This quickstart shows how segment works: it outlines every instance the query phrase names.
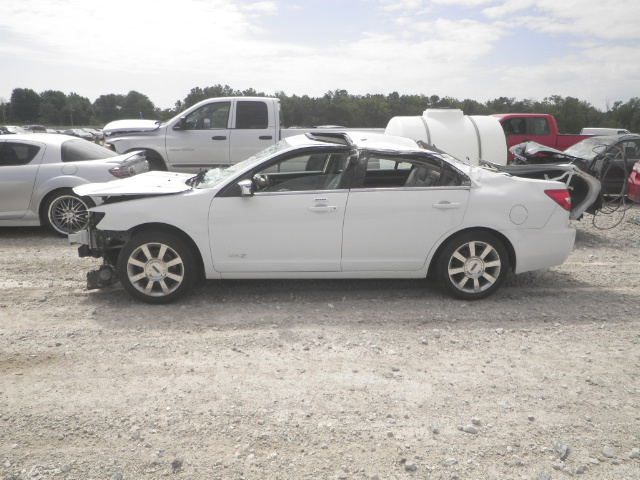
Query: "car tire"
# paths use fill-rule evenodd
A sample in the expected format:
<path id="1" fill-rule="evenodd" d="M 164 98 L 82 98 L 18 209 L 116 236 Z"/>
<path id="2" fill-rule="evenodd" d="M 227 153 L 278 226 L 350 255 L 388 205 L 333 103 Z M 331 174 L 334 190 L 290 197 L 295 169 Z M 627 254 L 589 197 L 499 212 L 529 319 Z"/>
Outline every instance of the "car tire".
<path id="1" fill-rule="evenodd" d="M 59 235 L 65 236 L 71 233 L 77 232 L 83 229 L 87 226 L 89 219 L 89 208 L 96 206 L 90 197 L 81 197 L 75 194 L 69 189 L 64 189 L 55 192 L 47 197 L 42 208 L 42 221 L 50 230 Z"/>
<path id="2" fill-rule="evenodd" d="M 172 302 L 186 294 L 193 286 L 199 275 L 196 261 L 192 249 L 178 236 L 170 233 L 158 232 L 145 232 L 133 236 L 122 249 L 118 257 L 117 267 L 119 279 L 125 289 L 134 297 L 147 303 L 154 304 L 164 304 Z"/>
<path id="3" fill-rule="evenodd" d="M 506 277 L 509 269 L 509 259 L 507 251 L 502 241 L 492 234 L 478 231 L 461 234 L 449 240 L 437 259 L 437 268 L 436 272 L 439 282 L 447 292 L 458 298 L 468 300 L 476 300 L 484 298 L 492 294 L 499 289 Z"/>

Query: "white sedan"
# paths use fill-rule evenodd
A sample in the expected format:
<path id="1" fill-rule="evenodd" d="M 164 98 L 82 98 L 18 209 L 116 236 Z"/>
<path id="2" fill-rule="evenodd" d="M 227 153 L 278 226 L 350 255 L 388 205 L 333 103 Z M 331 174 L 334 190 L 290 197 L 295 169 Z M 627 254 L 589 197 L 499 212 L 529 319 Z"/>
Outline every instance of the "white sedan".
<path id="1" fill-rule="evenodd" d="M 421 148 L 414 140 L 373 133 L 328 133 L 293 136 L 228 169 L 214 169 L 195 175 L 154 171 L 129 179 L 75 188 L 76 194 L 104 202 L 91 210 L 90 227 L 68 238 L 79 245 L 79 255 L 105 259 L 103 266 L 88 275 L 88 289 L 106 287 L 119 280 L 133 297 L 149 303 L 167 303 L 184 295 L 199 279 L 394 278 L 423 278 L 432 272 L 449 293 L 464 299 L 481 299 L 498 290 L 509 270 L 518 273 L 562 264 L 573 248 L 575 233 L 569 219 L 580 216 L 592 199 L 582 198 L 572 207 L 568 186 L 560 181 L 517 177 L 510 173 L 470 166 L 434 149 Z M 568 166 L 569 177 L 582 175 L 588 197 L 598 195 L 598 182 Z M 536 175 L 529 168 L 524 176 Z"/>
<path id="2" fill-rule="evenodd" d="M 0 226 L 35 226 L 44 224 L 57 234 L 63 235 L 80 230 L 86 226 L 88 218 L 88 208 L 95 205 L 91 199 L 74 194 L 72 188 L 84 184 L 126 177 L 148 171 L 148 164 L 142 152 L 119 155 L 105 148 L 71 136 L 54 134 L 24 134 L 0 136 Z"/>

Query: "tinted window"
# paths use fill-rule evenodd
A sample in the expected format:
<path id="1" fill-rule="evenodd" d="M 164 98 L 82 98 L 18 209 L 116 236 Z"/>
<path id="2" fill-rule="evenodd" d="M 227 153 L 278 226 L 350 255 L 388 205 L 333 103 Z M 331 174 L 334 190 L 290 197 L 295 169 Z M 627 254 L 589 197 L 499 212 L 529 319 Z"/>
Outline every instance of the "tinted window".
<path id="1" fill-rule="evenodd" d="M 23 144 L 21 143 L 6 142 L 4 143 L 0 143 L 0 166 L 8 166 L 25 165 L 31 162 L 40 150 L 40 148 L 34 145 Z"/>
<path id="2" fill-rule="evenodd" d="M 81 139 L 65 141 L 61 147 L 61 158 L 63 162 L 70 162 L 102 159 L 114 157 L 118 155 L 117 153 L 91 142 Z"/>
<path id="3" fill-rule="evenodd" d="M 239 101 L 237 104 L 237 112 L 236 129 L 264 129 L 268 127 L 268 112 L 266 103 L 259 101 Z"/>

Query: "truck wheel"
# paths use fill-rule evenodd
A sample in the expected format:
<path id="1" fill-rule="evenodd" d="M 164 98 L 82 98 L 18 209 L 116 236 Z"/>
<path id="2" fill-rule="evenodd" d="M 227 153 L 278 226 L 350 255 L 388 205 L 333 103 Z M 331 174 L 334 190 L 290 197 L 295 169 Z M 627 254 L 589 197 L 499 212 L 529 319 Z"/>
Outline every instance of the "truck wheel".
<path id="1" fill-rule="evenodd" d="M 156 304 L 166 304 L 176 300 L 188 292 L 193 286 L 198 276 L 198 270 L 195 258 L 190 248 L 180 238 L 173 234 L 160 232 L 146 232 L 133 236 L 122 249 L 118 258 L 117 267 L 119 279 L 125 289 L 134 297 L 147 303 Z"/>
<path id="2" fill-rule="evenodd" d="M 475 300 L 484 298 L 495 292 L 505 280 L 509 267 L 509 261 L 507 251 L 502 242 L 493 235 L 485 232 L 472 232 L 456 236 L 448 242 L 437 260 L 437 274 L 439 282 L 449 293 L 458 298 L 469 300 Z"/>
<path id="3" fill-rule="evenodd" d="M 50 230 L 59 235 L 65 236 L 71 233 L 78 232 L 86 227 L 89 219 L 89 214 L 88 209 L 94 207 L 95 203 L 88 197 L 81 197 L 75 194 L 69 189 L 62 189 L 51 194 L 44 202 L 41 215 L 42 221 Z"/>
<path id="4" fill-rule="evenodd" d="M 156 152 L 150 151 L 145 151 L 147 160 L 149 164 L 149 171 L 167 171 L 167 167 L 163 159 Z"/>

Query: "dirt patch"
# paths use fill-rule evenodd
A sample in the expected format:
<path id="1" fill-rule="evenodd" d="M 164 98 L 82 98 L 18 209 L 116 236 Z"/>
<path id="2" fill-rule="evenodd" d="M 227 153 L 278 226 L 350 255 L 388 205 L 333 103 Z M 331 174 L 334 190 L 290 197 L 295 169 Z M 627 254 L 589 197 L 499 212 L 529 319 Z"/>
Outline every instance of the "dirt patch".
<path id="1" fill-rule="evenodd" d="M 598 230 L 589 217 L 575 224 L 578 234 L 574 252 L 563 266 L 510 278 L 499 294 L 480 302 L 460 302 L 444 295 L 434 284 L 410 280 L 342 281 L 211 281 L 177 304 L 152 307 L 130 299 L 121 288 L 89 292 L 84 289 L 85 274 L 100 261 L 78 258 L 75 248 L 39 229 L 0 229 L 0 439 L 0 479 L 139 479 L 144 478 L 245 479 L 557 479 L 577 475 L 586 479 L 640 479 L 640 356 L 639 283 L 640 209 L 633 207 L 615 230 Z"/>

